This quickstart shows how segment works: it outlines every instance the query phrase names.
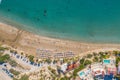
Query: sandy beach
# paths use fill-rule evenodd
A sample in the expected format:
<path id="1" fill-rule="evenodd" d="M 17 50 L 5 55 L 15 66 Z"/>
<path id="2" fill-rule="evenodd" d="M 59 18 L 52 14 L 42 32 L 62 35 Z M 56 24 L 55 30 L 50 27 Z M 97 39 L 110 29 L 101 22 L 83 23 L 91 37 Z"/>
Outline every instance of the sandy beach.
<path id="1" fill-rule="evenodd" d="M 44 49 L 49 50 L 53 52 L 53 54 L 55 53 L 62 52 L 66 52 L 70 51 L 78 55 L 84 55 L 86 53 L 90 53 L 91 51 L 102 50 L 102 51 L 105 50 L 120 49 L 120 44 L 105 44 L 89 43 L 79 42 L 67 40 L 58 39 L 50 38 L 42 36 L 36 35 L 32 33 L 19 29 L 16 28 L 12 26 L 2 23 L 0 23 L 0 43 L 2 44 L 6 44 L 12 47 L 25 52 L 27 54 L 28 54 L 36 55 L 36 50 L 39 49 Z"/>

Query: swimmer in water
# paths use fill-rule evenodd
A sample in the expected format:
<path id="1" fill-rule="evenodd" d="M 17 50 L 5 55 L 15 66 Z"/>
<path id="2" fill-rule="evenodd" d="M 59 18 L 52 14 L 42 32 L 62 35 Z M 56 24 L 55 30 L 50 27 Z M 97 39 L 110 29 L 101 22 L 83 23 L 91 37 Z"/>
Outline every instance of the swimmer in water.
<path id="1" fill-rule="evenodd" d="M 48 15 L 47 14 L 47 10 L 44 10 L 44 16 Z"/>

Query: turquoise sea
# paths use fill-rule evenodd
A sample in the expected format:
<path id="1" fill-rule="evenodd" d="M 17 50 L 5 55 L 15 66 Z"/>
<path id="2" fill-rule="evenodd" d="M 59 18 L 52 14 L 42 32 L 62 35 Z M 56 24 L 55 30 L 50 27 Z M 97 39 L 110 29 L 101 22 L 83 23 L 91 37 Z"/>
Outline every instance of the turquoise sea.
<path id="1" fill-rule="evenodd" d="M 2 21 L 23 29 L 27 30 L 31 32 L 45 36 L 57 38 L 67 39 L 81 41 L 87 42 L 91 42 L 95 43 L 97 42 L 104 43 L 120 43 L 120 0 L 2 0 L 0 4 L 0 21 Z"/>

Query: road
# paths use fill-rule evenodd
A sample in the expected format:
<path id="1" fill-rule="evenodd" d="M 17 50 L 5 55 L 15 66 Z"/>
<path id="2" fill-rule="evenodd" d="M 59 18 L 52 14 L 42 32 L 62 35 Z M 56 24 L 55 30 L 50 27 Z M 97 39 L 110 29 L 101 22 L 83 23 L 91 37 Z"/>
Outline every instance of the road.
<path id="1" fill-rule="evenodd" d="M 2 70 L 2 66 L 0 64 L 0 80 L 12 80 L 12 78 L 11 78 Z"/>

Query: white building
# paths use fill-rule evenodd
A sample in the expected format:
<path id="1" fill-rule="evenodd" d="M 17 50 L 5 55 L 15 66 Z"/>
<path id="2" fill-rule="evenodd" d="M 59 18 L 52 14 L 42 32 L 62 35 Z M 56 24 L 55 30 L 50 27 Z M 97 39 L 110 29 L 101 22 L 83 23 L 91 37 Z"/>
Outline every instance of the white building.
<path id="1" fill-rule="evenodd" d="M 64 72 L 66 72 L 67 68 L 67 63 L 65 63 L 61 65 L 61 70 Z"/>

